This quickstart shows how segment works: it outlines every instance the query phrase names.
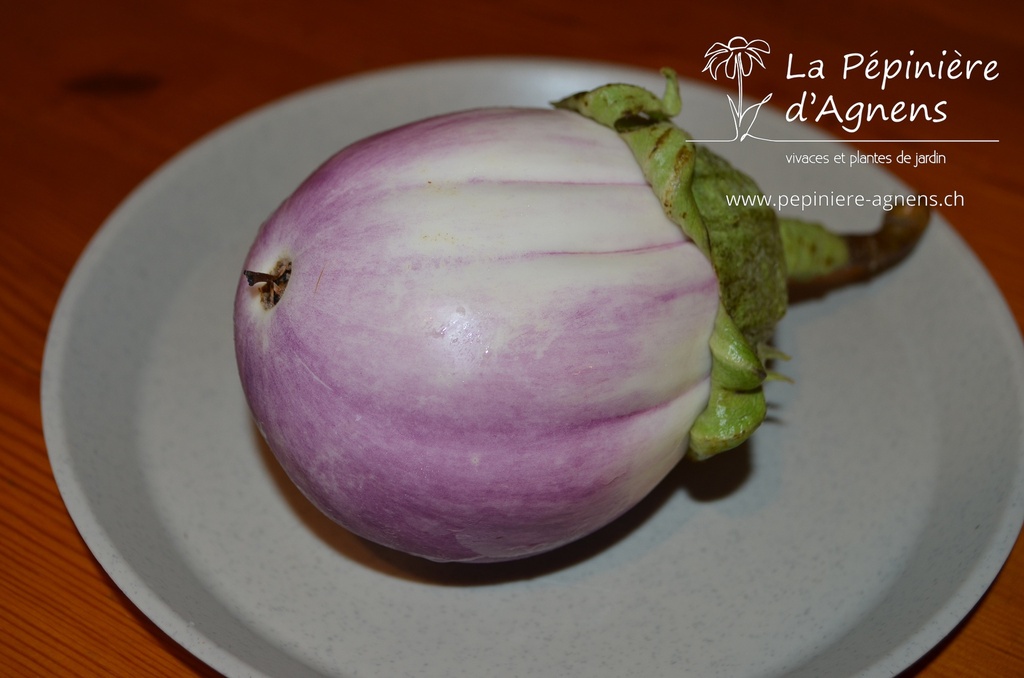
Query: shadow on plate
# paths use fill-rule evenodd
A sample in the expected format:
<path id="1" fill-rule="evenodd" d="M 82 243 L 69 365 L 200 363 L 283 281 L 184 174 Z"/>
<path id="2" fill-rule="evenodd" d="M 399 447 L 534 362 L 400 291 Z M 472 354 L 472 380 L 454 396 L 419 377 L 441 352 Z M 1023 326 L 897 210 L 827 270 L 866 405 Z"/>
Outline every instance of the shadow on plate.
<path id="1" fill-rule="evenodd" d="M 741 488 L 752 472 L 750 442 L 703 462 L 684 460 L 641 502 L 617 520 L 586 537 L 552 551 L 516 561 L 484 564 L 438 563 L 390 549 L 357 536 L 331 520 L 307 499 L 287 475 L 254 425 L 253 436 L 263 461 L 288 504 L 301 520 L 317 537 L 347 559 L 386 575 L 406 580 L 445 586 L 481 586 L 537 578 L 568 568 L 594 557 L 625 539 L 644 524 L 677 492 L 685 492 L 695 504 L 714 502 L 726 498 Z"/>

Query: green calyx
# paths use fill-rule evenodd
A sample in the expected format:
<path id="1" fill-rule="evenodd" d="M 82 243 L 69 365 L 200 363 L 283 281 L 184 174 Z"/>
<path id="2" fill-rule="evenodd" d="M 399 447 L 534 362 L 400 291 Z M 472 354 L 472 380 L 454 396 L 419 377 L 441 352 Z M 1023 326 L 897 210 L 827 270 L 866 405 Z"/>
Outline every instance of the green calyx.
<path id="1" fill-rule="evenodd" d="M 641 87 L 615 83 L 571 96 L 554 104 L 557 108 L 572 110 L 617 131 L 633 153 L 668 216 L 702 250 L 714 266 L 719 281 L 721 305 L 710 340 L 712 360 L 710 402 L 691 427 L 689 456 L 702 460 L 743 443 L 763 421 L 767 410 L 762 384 L 771 376 L 764 361 L 777 355 L 766 343 L 787 305 L 786 263 L 777 217 L 769 208 L 740 208 L 725 204 L 725 195 L 760 194 L 752 180 L 706 149 L 695 147 L 687 134 L 669 121 L 681 108 L 676 74 L 665 68 L 666 92 L 660 99 Z"/>
<path id="2" fill-rule="evenodd" d="M 767 342 L 787 309 L 787 270 L 782 239 L 776 214 L 770 207 L 754 204 L 740 206 L 727 204 L 727 197 L 761 197 L 761 192 L 752 179 L 734 168 L 722 158 L 702 147 L 697 151 L 693 181 L 691 187 L 703 223 L 708 232 L 711 246 L 710 257 L 719 279 L 723 304 L 746 339 L 756 347 Z"/>
<path id="3" fill-rule="evenodd" d="M 711 261 L 719 281 L 720 305 L 709 344 L 712 358 L 709 404 L 691 426 L 689 457 L 702 460 L 741 444 L 762 424 L 767 410 L 763 387 L 765 381 L 786 378 L 766 368 L 768 361 L 789 358 L 768 343 L 790 300 L 821 293 L 869 278 L 896 265 L 911 253 L 924 233 L 931 215 L 926 207 L 902 206 L 886 212 L 879 230 L 865 235 L 835 234 L 819 224 L 779 216 L 763 202 L 763 195 L 753 180 L 705 147 L 697 147 L 688 135 L 670 121 L 682 110 L 676 73 L 663 68 L 667 88 L 661 98 L 638 86 L 614 83 L 555 102 L 554 106 L 576 112 L 616 131 L 632 151 L 652 189 L 669 217 Z M 748 196 L 747 200 L 728 202 L 726 196 Z"/>

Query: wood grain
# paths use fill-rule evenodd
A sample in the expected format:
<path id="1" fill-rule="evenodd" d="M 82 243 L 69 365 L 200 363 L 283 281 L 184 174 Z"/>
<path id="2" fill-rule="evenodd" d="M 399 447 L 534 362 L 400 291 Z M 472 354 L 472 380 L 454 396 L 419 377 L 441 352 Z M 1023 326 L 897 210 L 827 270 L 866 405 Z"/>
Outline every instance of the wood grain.
<path id="1" fill-rule="evenodd" d="M 831 87 L 848 101 L 949 101 L 941 138 L 996 138 L 1000 143 L 943 146 L 948 162 L 938 166 L 890 168 L 904 181 L 924 193 L 960 192 L 967 203 L 943 212 L 995 278 L 1020 326 L 1024 315 L 1024 248 L 1019 215 L 1024 214 L 1022 126 L 1022 9 L 1009 3 L 911 0 L 898 5 L 878 0 L 837 6 L 804 0 L 741 6 L 725 2 L 645 5 L 589 0 L 534 0 L 371 3 L 357 0 L 227 1 L 44 0 L 6 4 L 0 24 L 0 224 L 4 248 L 0 367 L 0 567 L 0 667 L 14 676 L 209 676 L 215 673 L 167 638 L 120 593 L 86 549 L 62 503 L 48 463 L 38 402 L 45 334 L 60 291 L 79 254 L 106 217 L 140 181 L 198 138 L 250 109 L 306 87 L 369 70 L 418 61 L 492 55 L 558 56 L 623 63 L 652 69 L 671 64 L 685 77 L 709 81 L 702 71 L 706 46 L 735 35 L 766 39 L 773 48 L 767 76 L 749 79 L 750 98 L 772 91 L 778 101 L 795 101 L 804 89 Z M 925 678 L 1024 675 L 1024 547 L 1018 544 L 991 589 L 950 637 L 904 673 Z M 876 81 L 855 77 L 826 85 L 786 76 L 785 54 L 840 64 L 845 53 L 874 51 L 895 57 L 957 50 L 966 57 L 999 61 L 999 77 L 993 81 L 901 81 L 881 92 Z M 940 126 L 920 121 L 900 128 L 900 133 L 928 139 Z M 886 122 L 866 122 L 861 139 L 894 134 Z M 820 126 L 840 136 L 839 122 L 824 120 Z"/>

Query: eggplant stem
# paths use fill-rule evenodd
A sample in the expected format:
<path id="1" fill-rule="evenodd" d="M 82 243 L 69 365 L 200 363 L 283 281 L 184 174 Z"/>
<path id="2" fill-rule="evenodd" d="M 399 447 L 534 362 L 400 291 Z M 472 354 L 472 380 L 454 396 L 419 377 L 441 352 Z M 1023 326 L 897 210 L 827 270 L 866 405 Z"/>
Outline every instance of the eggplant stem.
<path id="1" fill-rule="evenodd" d="M 886 212 L 879 229 L 870 234 L 847 234 L 839 236 L 848 250 L 848 257 L 844 263 L 827 272 L 817 276 L 801 278 L 790 278 L 788 282 L 790 301 L 820 296 L 834 289 L 854 283 L 865 281 L 891 268 L 905 259 L 914 249 L 926 230 L 930 217 L 930 209 L 920 206 L 900 206 Z"/>

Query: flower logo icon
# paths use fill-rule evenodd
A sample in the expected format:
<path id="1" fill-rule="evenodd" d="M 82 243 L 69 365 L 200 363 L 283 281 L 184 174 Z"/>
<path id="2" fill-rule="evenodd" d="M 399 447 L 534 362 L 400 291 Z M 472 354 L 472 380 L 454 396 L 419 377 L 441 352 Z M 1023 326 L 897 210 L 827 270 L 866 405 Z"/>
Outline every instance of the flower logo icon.
<path id="1" fill-rule="evenodd" d="M 751 74 L 755 63 L 762 68 L 765 67 L 762 55 L 770 54 L 770 47 L 766 41 L 760 39 L 748 40 L 741 36 L 735 36 L 726 43 L 716 42 L 705 52 L 705 57 L 708 61 L 703 71 L 709 72 L 716 81 L 719 73 L 723 72 L 726 78 L 737 80 L 738 94 L 736 101 L 728 97 L 736 134 L 732 140 L 742 140 L 750 135 L 750 130 L 760 108 L 771 98 L 771 93 L 759 102 L 743 108 L 743 78 Z"/>

